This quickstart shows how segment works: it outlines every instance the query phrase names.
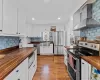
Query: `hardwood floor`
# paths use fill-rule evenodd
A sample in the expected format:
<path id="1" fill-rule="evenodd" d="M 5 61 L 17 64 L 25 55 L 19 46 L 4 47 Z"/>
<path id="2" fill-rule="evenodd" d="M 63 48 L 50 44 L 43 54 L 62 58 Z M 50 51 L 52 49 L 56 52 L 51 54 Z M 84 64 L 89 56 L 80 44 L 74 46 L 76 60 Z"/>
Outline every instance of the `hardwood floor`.
<path id="1" fill-rule="evenodd" d="M 38 63 L 37 70 L 34 77 L 33 76 L 33 80 L 71 80 L 67 72 L 67 69 L 64 63 L 64 57 L 62 56 L 38 56 Z"/>

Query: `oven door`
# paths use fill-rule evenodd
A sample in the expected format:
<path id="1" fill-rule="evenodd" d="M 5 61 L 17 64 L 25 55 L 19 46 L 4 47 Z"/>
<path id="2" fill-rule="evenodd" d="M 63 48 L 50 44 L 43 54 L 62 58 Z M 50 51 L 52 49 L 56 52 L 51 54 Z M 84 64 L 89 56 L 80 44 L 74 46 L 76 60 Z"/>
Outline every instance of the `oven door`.
<path id="1" fill-rule="evenodd" d="M 80 80 L 80 66 L 79 59 L 75 57 L 71 54 L 70 55 L 69 51 L 67 57 L 68 55 L 68 61 L 67 66 L 68 64 L 68 70 L 69 74 L 72 79 L 73 80 Z"/>

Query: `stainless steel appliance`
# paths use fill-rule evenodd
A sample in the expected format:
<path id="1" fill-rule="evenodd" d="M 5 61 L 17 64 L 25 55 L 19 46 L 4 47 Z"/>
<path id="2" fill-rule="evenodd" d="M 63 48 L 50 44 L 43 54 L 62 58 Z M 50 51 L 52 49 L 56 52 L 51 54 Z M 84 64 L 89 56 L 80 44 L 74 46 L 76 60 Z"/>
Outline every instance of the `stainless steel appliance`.
<path id="1" fill-rule="evenodd" d="M 57 32 L 52 32 L 53 36 L 52 34 L 53 38 L 54 46 L 54 55 L 62 55 L 63 54 L 63 50 L 64 38 L 64 32 L 62 31 L 55 31 Z"/>
<path id="2" fill-rule="evenodd" d="M 80 13 L 79 11 L 80 20 L 79 18 L 80 22 L 81 23 L 76 24 L 76 27 L 75 25 L 74 30 L 79 30 L 83 28 L 90 27 L 100 26 L 100 23 L 94 19 L 93 20 L 92 13 L 93 13 L 92 6 L 94 4 L 88 4 L 86 5 L 84 7 L 84 5 L 79 9 Z M 75 18 L 75 20 L 76 20 L 76 19 Z"/>
<path id="3" fill-rule="evenodd" d="M 67 52 L 67 59 L 68 71 L 70 76 L 72 80 L 81 80 L 81 57 L 79 56 L 99 56 L 100 44 L 94 43 L 83 42 L 79 42 L 78 46 L 73 48 L 68 49 Z"/>
<path id="4" fill-rule="evenodd" d="M 67 62 L 68 67 L 68 71 L 70 76 L 72 80 L 80 80 L 80 58 L 77 57 L 72 54 L 71 55 L 69 51 L 67 55 L 68 59 L 68 64 Z"/>

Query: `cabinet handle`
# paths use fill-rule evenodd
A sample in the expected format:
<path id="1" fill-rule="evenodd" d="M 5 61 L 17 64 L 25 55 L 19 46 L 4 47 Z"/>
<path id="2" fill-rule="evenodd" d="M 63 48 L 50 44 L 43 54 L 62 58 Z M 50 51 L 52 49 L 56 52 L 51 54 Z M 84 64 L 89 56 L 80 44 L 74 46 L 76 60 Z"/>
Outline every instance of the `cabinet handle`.
<path id="1" fill-rule="evenodd" d="M 16 70 L 16 72 L 19 72 L 19 70 Z"/>
<path id="2" fill-rule="evenodd" d="M 83 62 L 82 64 L 84 64 Z"/>
<path id="3" fill-rule="evenodd" d="M 18 80 L 20 80 L 19 78 Z"/>
<path id="4" fill-rule="evenodd" d="M 87 43 L 84 44 L 87 45 Z"/>
<path id="5" fill-rule="evenodd" d="M 96 46 L 93 47 L 96 48 Z"/>
<path id="6" fill-rule="evenodd" d="M 35 67 L 35 66 L 36 65 L 32 66 Z"/>
<path id="7" fill-rule="evenodd" d="M 2 31 L 1 29 L 0 31 Z"/>

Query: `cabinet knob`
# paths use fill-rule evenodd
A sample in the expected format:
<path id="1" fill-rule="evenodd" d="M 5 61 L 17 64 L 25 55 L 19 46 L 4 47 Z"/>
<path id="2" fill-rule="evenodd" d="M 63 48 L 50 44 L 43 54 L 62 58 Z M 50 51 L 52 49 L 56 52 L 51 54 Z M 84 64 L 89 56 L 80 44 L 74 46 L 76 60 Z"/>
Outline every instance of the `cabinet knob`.
<path id="1" fill-rule="evenodd" d="M 96 48 L 96 46 L 93 47 Z"/>
<path id="2" fill-rule="evenodd" d="M 84 64 L 83 62 L 82 64 Z"/>
<path id="3" fill-rule="evenodd" d="M 18 80 L 20 80 L 19 78 Z"/>
<path id="4" fill-rule="evenodd" d="M 0 31 L 2 31 L 1 29 Z"/>
<path id="5" fill-rule="evenodd" d="M 87 43 L 84 44 L 87 45 Z"/>
<path id="6" fill-rule="evenodd" d="M 19 70 L 16 70 L 16 72 L 19 72 Z"/>

